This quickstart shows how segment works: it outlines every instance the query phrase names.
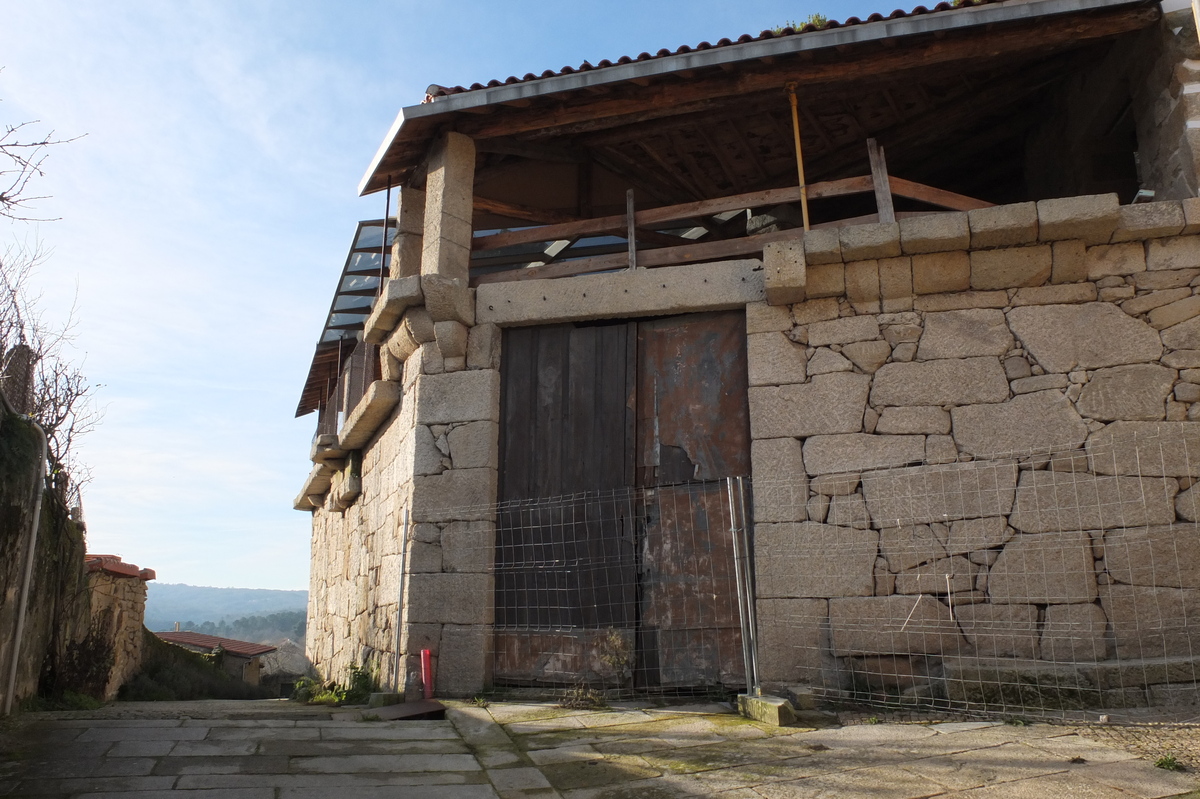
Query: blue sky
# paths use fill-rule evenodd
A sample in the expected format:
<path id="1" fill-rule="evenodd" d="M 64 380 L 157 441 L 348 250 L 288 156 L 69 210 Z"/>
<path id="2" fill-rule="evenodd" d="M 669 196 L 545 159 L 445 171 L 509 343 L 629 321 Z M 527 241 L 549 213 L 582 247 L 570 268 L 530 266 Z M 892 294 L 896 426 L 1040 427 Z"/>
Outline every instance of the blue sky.
<path id="1" fill-rule="evenodd" d="M 791 3 L 519 2 L 121 2 L 4 0 L 0 43 L 0 123 L 36 120 L 62 137 L 87 136 L 53 151 L 36 193 L 50 195 L 35 212 L 60 221 L 0 226 L 3 242 L 39 242 L 51 255 L 35 276 L 49 317 L 60 319 L 78 296 L 76 355 L 100 390 L 105 421 L 79 446 L 95 475 L 84 496 L 90 551 L 114 553 L 156 571 L 163 582 L 263 588 L 308 588 L 309 516 L 290 507 L 306 473 L 314 417 L 292 418 L 302 384 L 356 220 L 382 216 L 383 196 L 356 198 L 356 185 L 400 107 L 419 102 L 428 84 L 464 84 L 752 33 L 820 11 L 833 19 L 891 9 L 855 2 Z"/>

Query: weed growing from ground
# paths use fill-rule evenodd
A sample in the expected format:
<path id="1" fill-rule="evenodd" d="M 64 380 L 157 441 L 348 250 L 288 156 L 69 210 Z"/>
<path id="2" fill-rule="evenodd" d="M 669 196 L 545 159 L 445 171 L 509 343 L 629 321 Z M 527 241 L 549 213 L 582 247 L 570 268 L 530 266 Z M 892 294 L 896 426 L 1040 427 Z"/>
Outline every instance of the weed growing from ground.
<path id="1" fill-rule="evenodd" d="M 558 706 L 567 709 L 602 709 L 608 706 L 601 692 L 591 689 L 585 682 L 581 681 L 567 691 Z"/>
<path id="2" fill-rule="evenodd" d="M 1153 765 L 1158 768 L 1170 771 L 1184 771 L 1184 766 L 1178 760 L 1173 753 L 1167 753 L 1155 760 Z"/>

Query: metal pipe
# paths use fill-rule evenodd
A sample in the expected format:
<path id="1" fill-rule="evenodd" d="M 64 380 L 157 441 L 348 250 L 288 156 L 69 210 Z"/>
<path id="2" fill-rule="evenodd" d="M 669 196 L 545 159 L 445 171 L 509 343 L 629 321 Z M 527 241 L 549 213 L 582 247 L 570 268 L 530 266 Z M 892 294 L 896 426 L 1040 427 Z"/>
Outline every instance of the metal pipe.
<path id="1" fill-rule="evenodd" d="M 737 479 L 738 487 L 738 506 L 742 544 L 744 549 L 743 567 L 745 572 L 744 589 L 747 605 L 747 617 L 750 640 L 749 650 L 754 692 L 756 696 L 761 696 L 762 692 L 759 676 L 757 639 L 756 594 L 752 554 L 750 546 L 750 528 L 747 521 L 745 477 L 739 475 Z"/>
<path id="2" fill-rule="evenodd" d="M 394 649 L 395 653 L 394 676 L 393 684 L 397 693 L 403 693 L 406 687 L 400 682 L 402 654 L 401 650 L 404 595 L 406 580 L 406 570 L 405 565 L 409 528 L 409 509 L 405 507 L 402 518 L 402 536 L 400 544 L 400 549 L 398 589 L 398 605 L 396 617 L 395 642 Z"/>
<path id="3" fill-rule="evenodd" d="M 810 230 L 806 179 L 804 169 L 798 111 L 798 102 L 795 91 L 796 82 L 789 82 L 786 87 L 788 91 L 793 127 L 794 139 L 802 209 L 803 227 L 806 232 Z"/>
<path id="4" fill-rule="evenodd" d="M 739 543 L 736 503 L 734 493 L 734 477 L 726 478 L 729 507 L 731 542 L 733 546 L 735 582 L 738 602 L 739 620 L 741 628 L 741 632 L 746 690 L 747 695 L 753 693 L 751 662 L 751 656 L 749 647 L 750 633 L 748 629 L 748 620 L 745 595 L 741 551 Z"/>
<path id="5" fill-rule="evenodd" d="M 433 674 L 431 654 L 431 649 L 421 649 L 421 656 L 422 679 L 423 689 L 423 697 L 426 701 L 432 699 L 433 693 Z"/>
<path id="6" fill-rule="evenodd" d="M 46 472 L 48 456 L 48 443 L 44 428 L 30 417 L 25 417 L 33 425 L 39 436 L 40 454 L 32 492 L 33 512 L 31 527 L 17 615 L 16 630 L 12 646 L 3 711 L 4 716 L 10 715 L 12 708 L 21 646 L 28 607 L 28 601 L 35 556 L 45 484 L 44 476 Z"/>

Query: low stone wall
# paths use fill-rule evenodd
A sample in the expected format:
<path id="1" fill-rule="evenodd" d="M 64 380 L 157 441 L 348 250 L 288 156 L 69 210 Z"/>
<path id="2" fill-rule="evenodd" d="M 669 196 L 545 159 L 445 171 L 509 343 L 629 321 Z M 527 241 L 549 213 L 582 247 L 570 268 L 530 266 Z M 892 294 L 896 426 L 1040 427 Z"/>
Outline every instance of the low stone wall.
<path id="1" fill-rule="evenodd" d="M 107 702 L 115 699 L 120 688 L 141 669 L 144 637 L 144 612 L 147 592 L 145 578 L 139 575 L 115 574 L 101 569 L 88 573 L 88 587 L 91 603 L 91 628 L 104 640 L 111 642 L 112 663 L 102 696 Z"/>
<path id="2" fill-rule="evenodd" d="M 999 659 L 990 672 L 1010 680 L 1066 665 L 1191 658 L 1197 641 L 1186 623 L 1200 612 L 1200 535 L 1194 485 L 1200 472 L 1200 409 L 1200 235 L 1200 200 L 1121 207 L 1111 195 L 1029 203 L 809 234 L 800 246 L 784 243 L 766 252 L 767 296 L 802 303 L 747 306 L 760 658 L 767 683 L 806 681 L 845 689 L 857 685 L 966 698 L 980 682 L 980 658 Z M 1145 676 L 1126 680 L 1119 696 L 1099 685 L 1116 685 L 1072 669 L 1092 704 L 1141 704 L 1166 694 Z"/>

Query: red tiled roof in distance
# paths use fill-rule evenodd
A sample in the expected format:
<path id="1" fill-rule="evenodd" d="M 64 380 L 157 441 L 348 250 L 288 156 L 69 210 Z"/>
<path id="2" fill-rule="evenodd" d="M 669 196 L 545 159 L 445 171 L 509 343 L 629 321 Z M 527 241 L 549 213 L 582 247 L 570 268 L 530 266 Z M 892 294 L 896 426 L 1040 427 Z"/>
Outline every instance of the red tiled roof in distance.
<path id="1" fill-rule="evenodd" d="M 179 632 L 158 632 L 154 634 L 159 638 L 170 643 L 213 650 L 219 647 L 232 654 L 245 657 L 253 657 L 275 651 L 278 647 L 208 635 L 187 631 Z"/>
<path id="2" fill-rule="evenodd" d="M 87 554 L 85 558 L 85 568 L 87 572 L 103 572 L 114 576 L 138 578 L 144 581 L 156 579 L 156 572 L 151 569 L 140 569 L 134 564 L 123 562 L 120 556 L 101 554 Z"/>

